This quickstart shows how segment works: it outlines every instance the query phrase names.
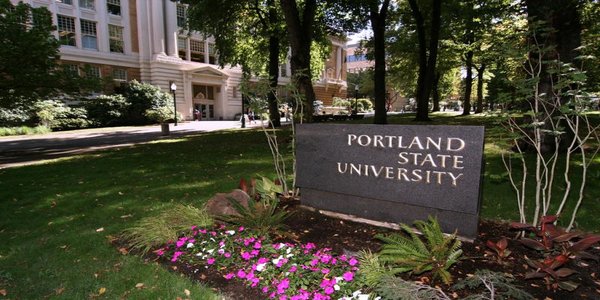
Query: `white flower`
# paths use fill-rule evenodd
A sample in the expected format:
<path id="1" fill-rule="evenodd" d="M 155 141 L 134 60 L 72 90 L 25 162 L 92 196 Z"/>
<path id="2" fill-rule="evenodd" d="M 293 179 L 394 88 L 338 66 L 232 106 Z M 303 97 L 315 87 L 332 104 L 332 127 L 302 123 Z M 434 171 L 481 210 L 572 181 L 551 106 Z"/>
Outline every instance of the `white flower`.
<path id="1" fill-rule="evenodd" d="M 266 263 L 261 263 L 263 264 L 258 264 L 256 267 L 256 271 L 260 272 L 264 270 L 266 266 Z"/>
<path id="2" fill-rule="evenodd" d="M 287 250 L 286 248 L 286 253 L 289 254 L 290 254 L 292 250 L 293 249 L 289 248 Z"/>
<path id="3" fill-rule="evenodd" d="M 368 294 L 361 294 L 358 296 L 358 300 L 369 300 L 369 296 L 371 295 Z"/>
<path id="4" fill-rule="evenodd" d="M 194 245 L 193 243 L 188 243 L 187 246 L 187 248 L 191 248 L 195 246 Z"/>
<path id="5" fill-rule="evenodd" d="M 235 231 L 233 230 L 229 230 L 224 232 L 230 235 L 234 235 L 235 233 Z"/>
<path id="6" fill-rule="evenodd" d="M 225 252 L 225 250 L 223 249 L 219 249 L 217 252 L 220 254 L 224 254 Z"/>
<path id="7" fill-rule="evenodd" d="M 287 254 L 286 257 L 287 258 L 293 257 L 295 255 L 291 254 Z"/>
<path id="8" fill-rule="evenodd" d="M 354 292 L 353 291 L 352 298 L 356 298 L 358 295 L 362 294 L 361 290 L 358 290 Z"/>
<path id="9" fill-rule="evenodd" d="M 215 249 L 211 249 L 206 251 L 208 254 L 212 254 L 213 253 Z"/>
<path id="10" fill-rule="evenodd" d="M 334 290 L 337 291 L 341 290 L 340 289 L 340 286 L 336 284 L 334 286 Z"/>

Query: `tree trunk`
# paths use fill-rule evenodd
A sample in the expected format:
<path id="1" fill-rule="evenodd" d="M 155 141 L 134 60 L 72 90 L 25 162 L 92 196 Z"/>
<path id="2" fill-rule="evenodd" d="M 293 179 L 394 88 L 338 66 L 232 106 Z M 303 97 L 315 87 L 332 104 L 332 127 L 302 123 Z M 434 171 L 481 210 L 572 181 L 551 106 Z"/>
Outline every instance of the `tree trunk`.
<path id="1" fill-rule="evenodd" d="M 370 8 L 370 19 L 374 37 L 374 58 L 375 62 L 374 71 L 374 101 L 375 107 L 374 124 L 387 124 L 386 95 L 386 77 L 385 54 L 385 32 L 387 13 L 390 0 L 385 0 L 380 10 L 374 1 Z"/>
<path id="2" fill-rule="evenodd" d="M 301 14 L 295 0 L 279 0 L 284 14 L 285 22 L 287 26 L 288 39 L 291 47 L 291 55 L 290 62 L 292 74 L 292 79 L 299 92 L 304 96 L 303 103 L 303 119 L 307 122 L 312 122 L 313 106 L 315 99 L 315 95 L 312 83 L 312 78 L 310 66 L 311 56 L 311 46 L 314 22 L 314 18 L 316 13 L 316 0 L 306 0 L 304 3 L 304 10 Z"/>
<path id="3" fill-rule="evenodd" d="M 271 35 L 269 38 L 269 56 L 268 73 L 270 90 L 267 97 L 269 109 L 269 116 L 273 127 L 280 127 L 281 125 L 280 119 L 279 104 L 277 100 L 276 91 L 278 86 L 279 68 L 280 41 L 275 29 L 271 29 Z M 277 12 L 273 3 L 270 3 L 269 12 L 269 20 L 270 24 L 276 24 L 278 20 L 277 16 Z M 268 2 L 274 1 L 272 0 Z"/>
<path id="4" fill-rule="evenodd" d="M 439 105 L 440 99 L 439 86 L 439 82 L 441 75 L 438 71 L 437 73 L 436 71 L 432 88 L 433 107 L 432 112 L 435 112 L 440 111 L 440 103 Z"/>
<path id="5" fill-rule="evenodd" d="M 465 69 L 466 67 L 465 89 L 463 97 L 463 111 L 462 115 L 470 115 L 471 105 L 472 83 L 473 51 L 468 51 L 466 54 L 466 64 Z"/>
<path id="6" fill-rule="evenodd" d="M 432 18 L 431 23 L 429 43 L 429 48 L 427 45 L 427 39 L 425 31 L 425 25 L 423 16 L 419 8 L 416 0 L 409 0 L 410 5 L 417 29 L 417 34 L 419 46 L 419 70 L 416 95 L 417 106 L 416 121 L 431 121 L 428 115 L 429 107 L 429 97 L 432 87 L 436 65 L 439 36 L 441 21 L 441 0 L 433 0 Z"/>
<path id="7" fill-rule="evenodd" d="M 478 73 L 477 76 L 477 103 L 475 113 L 482 113 L 483 109 L 483 86 L 484 74 L 486 66 L 486 65 L 482 63 L 480 67 L 476 69 Z"/>

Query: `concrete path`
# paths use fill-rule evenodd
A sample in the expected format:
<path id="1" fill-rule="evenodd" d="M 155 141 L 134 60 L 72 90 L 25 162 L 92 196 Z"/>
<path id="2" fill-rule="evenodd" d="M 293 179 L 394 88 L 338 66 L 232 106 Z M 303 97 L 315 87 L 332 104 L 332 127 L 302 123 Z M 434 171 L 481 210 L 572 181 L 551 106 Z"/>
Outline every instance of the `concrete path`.
<path id="1" fill-rule="evenodd" d="M 232 129 L 242 129 L 239 121 L 194 121 L 181 123 L 176 126 L 170 123 L 170 136 L 161 135 L 160 125 L 146 126 L 112 127 L 107 128 L 85 129 L 36 135 L 0 137 L 0 169 L 15 166 L 31 164 L 46 160 L 110 148 L 127 146 L 162 139 L 177 137 L 204 132 Z M 247 128 L 256 128 L 261 126 L 260 121 L 253 123 L 247 124 Z"/>

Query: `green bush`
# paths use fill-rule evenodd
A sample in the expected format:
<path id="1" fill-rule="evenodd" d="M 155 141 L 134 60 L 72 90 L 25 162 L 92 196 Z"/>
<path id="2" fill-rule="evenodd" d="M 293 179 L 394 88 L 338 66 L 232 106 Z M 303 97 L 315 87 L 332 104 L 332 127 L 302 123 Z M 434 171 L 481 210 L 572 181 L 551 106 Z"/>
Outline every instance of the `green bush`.
<path id="1" fill-rule="evenodd" d="M 437 219 L 430 217 L 428 222 L 420 221 L 415 221 L 415 226 L 423 235 L 425 242 L 409 227 L 405 224 L 400 225 L 403 230 L 407 233 L 409 237 L 399 234 L 382 235 L 380 234 L 375 236 L 385 242 L 379 254 L 381 261 L 391 264 L 393 274 L 408 272 L 416 274 L 420 274 L 427 271 L 431 271 L 433 279 L 440 278 L 446 285 L 452 281 L 452 277 L 448 270 L 458 259 L 462 255 L 461 242 L 457 240 L 455 235 L 446 235 L 442 232 Z"/>
<path id="2" fill-rule="evenodd" d="M 50 128 L 43 126 L 30 127 L 26 126 L 21 126 L 19 127 L 1 127 L 0 130 L 0 136 L 24 135 L 37 134 L 41 134 L 51 132 Z"/>
<path id="3" fill-rule="evenodd" d="M 94 126 L 98 127 L 122 125 L 126 123 L 126 116 L 127 116 L 130 104 L 126 98 L 119 94 L 113 95 L 101 95 L 95 98 L 84 100 L 85 106 L 88 113 L 88 117 L 92 124 Z"/>
<path id="4" fill-rule="evenodd" d="M 25 125 L 35 125 L 32 119 L 33 113 L 33 109 L 26 106 L 23 106 L 9 109 L 7 108 L 0 109 L 0 126 L 5 127 L 11 127 Z"/>
<path id="5" fill-rule="evenodd" d="M 45 100 L 35 103 L 36 114 L 41 124 L 52 129 L 61 130 L 83 128 L 88 127 L 90 123 L 87 118 L 87 111 L 83 108 L 73 108 L 68 106 L 61 101 L 57 100 Z"/>
<path id="6" fill-rule="evenodd" d="M 369 111 L 373 109 L 373 104 L 370 99 L 366 98 L 353 99 L 351 98 L 343 99 L 345 98 L 340 98 L 334 97 L 332 106 L 346 107 L 350 107 L 354 110 L 357 106 L 359 112 L 364 112 Z"/>
<path id="7" fill-rule="evenodd" d="M 152 123 L 156 120 L 151 120 L 146 113 L 149 110 L 156 110 L 165 107 L 173 106 L 173 100 L 170 94 L 162 91 L 159 87 L 153 85 L 132 80 L 121 90 L 122 95 L 126 98 L 129 104 L 125 120 L 128 125 L 143 125 Z"/>
<path id="8" fill-rule="evenodd" d="M 205 227 L 210 226 L 214 223 L 212 219 L 205 210 L 179 204 L 170 209 L 165 210 L 155 217 L 147 217 L 140 220 L 132 227 L 123 231 L 121 237 L 130 248 L 139 251 L 144 255 L 153 248 L 166 244 L 167 242 L 176 240 L 180 234 L 194 226 Z"/>

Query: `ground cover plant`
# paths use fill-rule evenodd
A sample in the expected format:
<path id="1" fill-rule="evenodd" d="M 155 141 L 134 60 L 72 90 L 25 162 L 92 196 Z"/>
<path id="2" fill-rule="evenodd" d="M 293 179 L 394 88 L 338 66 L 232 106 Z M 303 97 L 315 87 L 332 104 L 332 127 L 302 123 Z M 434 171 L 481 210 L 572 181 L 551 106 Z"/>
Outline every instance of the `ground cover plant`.
<path id="1" fill-rule="evenodd" d="M 145 217 L 154 217 L 178 204 L 200 206 L 213 194 L 236 188 L 241 177 L 250 178 L 259 173 L 273 179 L 272 158 L 262 132 L 255 131 L 204 134 L 178 139 L 165 139 L 155 143 L 56 160 L 48 163 L 0 170 L 0 269 L 0 287 L 7 295 L 0 294 L 0 299 L 34 299 L 48 297 L 71 299 L 100 297 L 109 298 L 211 298 L 215 293 L 201 283 L 207 280 L 199 276 L 181 277 L 153 261 L 131 255 L 123 245 L 113 246 L 115 236 Z M 481 214 L 484 219 L 518 220 L 511 189 L 500 158 L 500 151 L 505 133 L 502 128 L 494 125 L 493 119 L 484 117 L 456 117 L 439 114 L 434 124 L 486 124 L 486 159 Z M 369 227 L 352 227 L 346 222 L 322 218 L 306 221 L 311 215 L 299 214 L 286 221 L 290 231 L 298 234 L 297 241 L 304 239 L 339 254 L 346 248 L 351 251 L 370 249 L 376 253 L 380 244 L 371 238 L 378 232 Z M 451 268 L 451 272 L 463 272 L 455 280 L 467 275 L 460 266 L 467 264 L 508 272 L 497 264 L 479 258 L 488 248 L 485 244 L 489 239 L 496 243 L 503 237 L 512 238 L 517 233 L 499 231 L 482 233 L 481 243 L 467 247 L 463 242 L 464 259 Z M 583 283 L 573 292 L 594 290 L 597 272 L 589 271 L 599 266 L 596 262 L 577 259 L 568 263 L 570 267 L 582 271 L 571 276 L 570 280 Z M 581 230 L 596 231 L 600 226 L 598 203 L 590 201 L 582 205 L 576 225 Z M 505 260 L 522 268 L 514 273 L 525 273 L 526 262 L 519 259 L 517 253 L 526 253 L 531 259 L 541 255 L 535 250 L 520 247 L 520 243 L 510 240 L 506 248 L 512 252 Z M 541 295 L 574 295 L 561 290 L 547 291 L 543 280 L 531 279 L 526 286 L 537 285 Z M 414 116 L 408 115 L 389 118 L 391 123 L 413 124 Z M 598 199 L 600 191 L 591 188 L 585 191 L 588 199 Z M 597 186 L 600 182 L 600 173 L 590 177 L 589 187 Z M 210 286 L 220 286 L 211 282 Z"/>

